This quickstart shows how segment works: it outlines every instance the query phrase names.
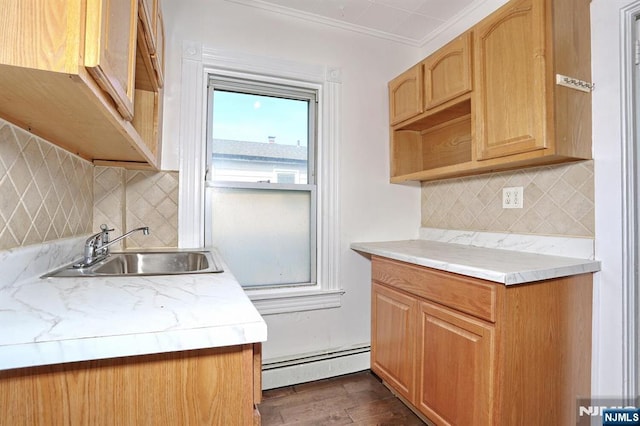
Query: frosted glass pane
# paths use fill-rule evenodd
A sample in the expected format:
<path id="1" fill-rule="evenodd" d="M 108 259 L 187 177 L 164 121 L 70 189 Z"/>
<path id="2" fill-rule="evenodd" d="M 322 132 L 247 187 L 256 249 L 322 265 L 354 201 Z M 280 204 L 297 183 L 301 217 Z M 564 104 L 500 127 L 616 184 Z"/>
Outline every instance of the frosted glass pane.
<path id="1" fill-rule="evenodd" d="M 213 245 L 218 248 L 234 275 L 243 286 L 273 285 L 307 283 L 311 281 L 310 254 L 310 193 L 305 191 L 268 190 L 226 188 L 208 188 L 212 193 L 212 201 L 211 212 Z"/>

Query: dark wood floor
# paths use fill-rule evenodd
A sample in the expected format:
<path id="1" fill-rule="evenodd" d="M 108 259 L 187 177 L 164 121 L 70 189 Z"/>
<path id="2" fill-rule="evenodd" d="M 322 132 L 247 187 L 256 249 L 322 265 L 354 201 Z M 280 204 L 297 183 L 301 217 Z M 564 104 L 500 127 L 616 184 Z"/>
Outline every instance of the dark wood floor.
<path id="1" fill-rule="evenodd" d="M 307 425 L 311 426 L 332 425 L 396 425 L 400 426 L 425 425 L 422 421 L 398 399 L 369 370 L 344 376 L 276 389 L 263 391 L 263 401 L 259 406 L 263 426 L 282 425 Z"/>

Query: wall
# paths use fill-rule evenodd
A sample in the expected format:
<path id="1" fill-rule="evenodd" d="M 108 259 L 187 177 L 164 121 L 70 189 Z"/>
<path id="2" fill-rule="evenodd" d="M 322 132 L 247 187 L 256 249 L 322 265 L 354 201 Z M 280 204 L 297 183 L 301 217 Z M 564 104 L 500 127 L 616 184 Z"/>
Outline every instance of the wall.
<path id="1" fill-rule="evenodd" d="M 432 182 L 425 182 L 422 186 L 422 226 L 434 228 L 527 234 L 555 235 L 594 238 L 595 234 L 594 211 L 594 185 L 593 160 L 563 165 L 542 167 Z M 523 209 L 502 209 L 502 187 L 523 186 L 524 201 Z"/>
<path id="2" fill-rule="evenodd" d="M 159 172 L 131 170 L 115 167 L 95 167 L 94 180 L 94 192 L 93 229 L 98 230 L 101 224 L 105 224 L 114 229 L 112 236 L 117 236 L 137 227 L 146 226 L 150 227 L 150 234 L 146 236 L 141 233 L 135 233 L 112 247 L 116 249 L 178 247 L 178 172 Z"/>
<path id="3" fill-rule="evenodd" d="M 92 164 L 51 144 L 44 140 L 0 119 L 0 250 L 3 250 L 86 234 L 91 231 L 93 196 L 92 188 L 93 170 Z"/>
<path id="4" fill-rule="evenodd" d="M 423 44 L 420 48 L 419 59 L 423 58 L 434 52 L 445 44 L 473 26 L 485 17 L 510 0 L 475 0 L 470 5 L 455 16 L 436 32 L 425 40 Z"/>
<path id="5" fill-rule="evenodd" d="M 341 308 L 264 316 L 269 328 L 269 340 L 264 346 L 264 361 L 346 348 L 370 342 L 370 261 L 348 248 L 351 241 L 369 241 L 399 238 L 416 238 L 419 225 L 419 185 L 390 185 L 388 159 L 388 117 L 386 82 L 416 61 L 416 49 L 395 43 L 222 0 L 190 0 L 180 2 L 163 1 L 167 39 L 167 59 L 163 139 L 169 143 L 163 153 L 163 168 L 176 169 L 181 151 L 175 143 L 179 138 L 180 96 L 194 96 L 180 91 L 182 44 L 184 40 L 198 42 L 210 47 L 317 65 L 339 67 L 342 72 L 342 101 L 339 119 L 342 125 L 341 143 L 339 147 L 339 210 L 338 214 L 340 246 L 339 278 L 344 294 Z"/>
<path id="6" fill-rule="evenodd" d="M 625 96 L 622 79 L 621 34 L 621 9 L 637 2 L 626 0 L 593 0 L 591 4 L 592 30 L 592 77 L 597 86 L 593 94 L 593 150 L 595 161 L 595 195 L 596 257 L 602 261 L 602 271 L 595 276 L 594 309 L 594 336 L 592 393 L 598 396 L 621 396 L 629 377 L 625 377 L 623 359 L 626 342 L 623 335 L 624 325 L 624 292 L 622 280 L 622 261 L 624 257 L 622 224 L 623 158 L 623 140 L 622 135 L 625 130 L 625 119 L 621 114 L 621 107 Z"/>

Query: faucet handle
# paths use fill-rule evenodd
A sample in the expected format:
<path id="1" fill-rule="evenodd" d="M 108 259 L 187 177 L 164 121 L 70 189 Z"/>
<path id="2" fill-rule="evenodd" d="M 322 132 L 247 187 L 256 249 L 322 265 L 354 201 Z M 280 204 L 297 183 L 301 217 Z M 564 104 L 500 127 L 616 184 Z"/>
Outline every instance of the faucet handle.
<path id="1" fill-rule="evenodd" d="M 102 232 L 107 232 L 114 231 L 114 228 L 109 229 L 108 225 L 106 224 L 102 224 L 101 223 L 100 228 Z"/>

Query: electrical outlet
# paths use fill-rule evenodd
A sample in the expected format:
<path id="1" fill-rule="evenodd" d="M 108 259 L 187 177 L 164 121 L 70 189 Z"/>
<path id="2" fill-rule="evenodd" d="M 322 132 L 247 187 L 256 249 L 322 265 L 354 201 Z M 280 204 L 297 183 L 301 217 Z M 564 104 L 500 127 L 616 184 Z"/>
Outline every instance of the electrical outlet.
<path id="1" fill-rule="evenodd" d="M 523 187 L 509 187 L 507 188 L 503 188 L 503 208 L 523 208 Z"/>

